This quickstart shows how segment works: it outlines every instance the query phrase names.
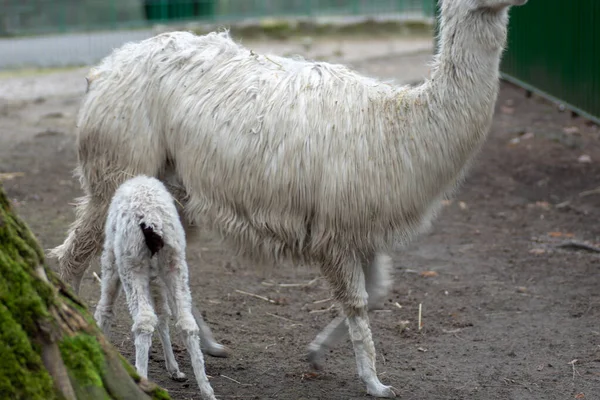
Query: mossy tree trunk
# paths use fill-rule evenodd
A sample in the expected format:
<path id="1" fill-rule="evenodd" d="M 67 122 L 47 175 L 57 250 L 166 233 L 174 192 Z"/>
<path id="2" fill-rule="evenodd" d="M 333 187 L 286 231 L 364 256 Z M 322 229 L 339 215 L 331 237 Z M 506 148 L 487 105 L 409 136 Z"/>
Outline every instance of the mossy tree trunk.
<path id="1" fill-rule="evenodd" d="M 70 289 L 45 265 L 43 251 L 25 223 L 14 212 L 0 184 L 0 399 L 50 400 L 55 399 L 79 400 L 114 399 L 169 399 L 167 392 L 152 383 L 140 378 L 132 367 L 102 335 L 87 309 L 74 295 Z"/>

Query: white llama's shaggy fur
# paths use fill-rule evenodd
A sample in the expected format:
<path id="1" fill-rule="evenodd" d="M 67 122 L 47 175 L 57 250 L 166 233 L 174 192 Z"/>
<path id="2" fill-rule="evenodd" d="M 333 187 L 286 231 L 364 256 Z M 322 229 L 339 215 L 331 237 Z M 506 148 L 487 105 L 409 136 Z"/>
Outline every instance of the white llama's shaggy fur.
<path id="1" fill-rule="evenodd" d="M 172 197 L 163 184 L 155 178 L 139 176 L 125 182 L 117 189 L 109 207 L 105 233 L 105 244 L 101 259 L 102 271 L 102 285 L 101 296 L 95 312 L 95 318 L 105 335 L 109 336 L 114 304 L 122 286 L 125 293 L 128 307 L 134 322 L 132 329 L 135 336 L 136 368 L 140 376 L 147 378 L 148 358 L 153 332 L 157 327 L 165 358 L 166 369 L 174 380 L 185 380 L 185 375 L 180 371 L 172 350 L 168 322 L 172 309 L 175 315 L 176 327 L 182 332 L 182 338 L 190 355 L 194 371 L 203 399 L 215 399 L 213 391 L 205 373 L 204 362 L 200 346 L 201 332 L 192 313 L 192 300 L 188 283 L 188 269 L 185 257 L 186 238 Z M 159 312 L 158 318 L 155 312 L 155 302 Z M 213 342 L 209 346 L 221 347 Z"/>
<path id="2" fill-rule="evenodd" d="M 508 6 L 524 4 L 527 0 L 442 0 L 441 49 L 436 58 L 431 78 L 417 88 L 397 87 L 362 76 L 344 66 L 257 54 L 233 42 L 226 32 L 199 36 L 181 32 L 163 34 L 116 50 L 89 74 L 90 85 L 79 115 L 79 175 L 86 194 L 78 208 L 77 218 L 64 243 L 52 252 L 58 257 L 62 277 L 71 280 L 77 291 L 82 276 L 97 251 L 108 202 L 117 185 L 129 176 L 143 173 L 170 181 L 183 207 L 181 211 L 188 222 L 217 229 L 242 252 L 259 260 L 277 262 L 284 259 L 318 265 L 343 307 L 356 356 L 358 372 L 372 396 L 395 397 L 393 389 L 382 384 L 376 376 L 374 347 L 367 317 L 367 304 L 387 294 L 390 263 L 384 256 L 393 242 L 405 243 L 429 226 L 440 205 L 440 199 L 452 192 L 485 139 L 490 126 L 498 89 L 500 57 L 506 40 Z M 343 332 L 340 319 L 334 321 L 311 343 L 310 359 L 316 364 L 325 347 L 332 344 Z"/>

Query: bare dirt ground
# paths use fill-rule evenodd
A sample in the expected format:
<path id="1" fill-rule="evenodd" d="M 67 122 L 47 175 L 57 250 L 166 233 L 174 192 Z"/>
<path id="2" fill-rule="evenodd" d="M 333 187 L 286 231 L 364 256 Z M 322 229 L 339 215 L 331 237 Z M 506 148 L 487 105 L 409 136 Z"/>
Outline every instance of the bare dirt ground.
<path id="1" fill-rule="evenodd" d="M 568 240 L 600 242 L 600 192 L 588 192 L 600 185 L 600 129 L 557 109 L 543 100 L 526 98 L 523 91 L 503 83 L 491 135 L 458 196 L 444 208 L 432 231 L 404 250 L 395 254 L 394 287 L 383 309 L 370 314 L 378 356 L 378 371 L 382 381 L 398 388 L 401 399 L 442 399 L 600 399 L 600 254 L 556 246 Z M 331 304 L 329 290 L 315 271 L 304 268 L 279 269 L 269 274 L 231 256 L 215 237 L 206 231 L 189 249 L 191 286 L 195 302 L 203 311 L 217 339 L 234 350 L 229 359 L 206 358 L 207 372 L 219 399 L 365 399 L 364 385 L 357 379 L 353 354 L 348 340 L 338 345 L 327 357 L 324 370 L 314 373 L 305 360 L 305 347 L 339 311 Z M 70 204 L 81 192 L 71 173 L 76 164 L 74 120 L 82 90 L 63 94 L 58 88 L 53 94 L 31 99 L 3 100 L 0 104 L 0 171 L 6 191 L 45 249 L 60 244 L 74 215 Z M 156 339 L 152 353 L 149 377 L 168 389 L 175 399 L 199 399 L 188 356 L 175 339 L 178 362 L 191 379 L 184 383 L 173 382 L 165 375 L 162 351 Z M 387 78 L 406 76 L 408 67 L 422 69 L 427 57 L 411 58 L 403 57 L 359 63 L 362 70 Z M 121 305 L 113 341 L 131 362 L 134 355 L 129 316 Z M 99 296 L 99 286 L 92 274 L 98 266 L 87 272 L 81 294 L 92 310 Z M 418 304 L 422 304 L 423 328 L 417 329 Z M 277 300 L 275 304 L 242 293 L 238 290 Z M 55 83 L 66 82 L 65 71 Z"/>

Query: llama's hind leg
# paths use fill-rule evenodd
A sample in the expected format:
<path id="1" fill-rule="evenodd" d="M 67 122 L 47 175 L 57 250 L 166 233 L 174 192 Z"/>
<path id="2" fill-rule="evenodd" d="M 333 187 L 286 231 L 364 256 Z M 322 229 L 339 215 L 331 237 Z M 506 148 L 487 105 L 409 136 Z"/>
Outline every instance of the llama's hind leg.
<path id="1" fill-rule="evenodd" d="M 367 388 L 367 393 L 375 397 L 396 398 L 394 387 L 383 385 L 379 380 L 376 373 L 376 353 L 368 318 L 368 296 L 365 281 L 365 271 L 360 263 L 352 261 L 344 265 L 329 265 L 321 269 L 333 290 L 335 297 L 342 305 L 354 349 L 358 373 L 359 376 Z"/>
<path id="2" fill-rule="evenodd" d="M 101 262 L 102 266 L 101 296 L 95 310 L 94 317 L 97 324 L 101 329 L 106 338 L 110 340 L 110 330 L 113 317 L 113 309 L 115 301 L 119 294 L 121 287 L 121 282 L 115 264 L 114 254 L 111 248 L 103 253 Z"/>
<path id="3" fill-rule="evenodd" d="M 177 208 L 182 225 L 184 227 L 187 243 L 193 242 L 198 237 L 199 229 L 192 219 L 187 215 L 186 210 L 189 199 L 183 188 L 183 184 L 172 175 L 168 175 L 166 180 L 169 190 L 176 200 Z M 203 352 L 213 357 L 225 358 L 229 357 L 230 349 L 216 341 L 209 326 L 204 320 L 201 313 L 192 302 L 192 312 L 200 329 L 199 333 Z"/>
<path id="4" fill-rule="evenodd" d="M 185 374 L 181 372 L 173 352 L 169 329 L 169 321 L 171 314 L 171 309 L 169 305 L 168 295 L 164 283 L 159 281 L 156 281 L 151 284 L 155 300 L 155 305 L 159 315 L 157 328 L 165 359 L 166 368 L 172 380 L 183 382 L 187 379 Z"/>
<path id="5" fill-rule="evenodd" d="M 373 261 L 365 268 L 364 272 L 365 276 L 366 290 L 368 294 L 368 305 L 369 309 L 376 308 L 389 292 L 392 283 L 391 276 L 391 271 L 392 265 L 391 258 L 386 254 L 380 253 L 375 256 Z M 315 369 L 322 369 L 322 359 L 325 353 L 348 334 L 348 330 L 345 324 L 346 316 L 340 316 L 333 319 L 315 338 L 308 347 L 308 360 Z"/>
<path id="6" fill-rule="evenodd" d="M 84 273 L 88 268 L 92 260 L 100 251 L 104 237 L 104 226 L 110 199 L 99 198 L 95 198 L 91 196 L 86 196 L 78 200 L 76 211 L 76 219 L 69 229 L 67 237 L 63 243 L 50 251 L 49 256 L 58 258 L 59 268 L 59 275 L 62 280 L 71 284 L 76 294 L 79 294 L 80 286 Z"/>

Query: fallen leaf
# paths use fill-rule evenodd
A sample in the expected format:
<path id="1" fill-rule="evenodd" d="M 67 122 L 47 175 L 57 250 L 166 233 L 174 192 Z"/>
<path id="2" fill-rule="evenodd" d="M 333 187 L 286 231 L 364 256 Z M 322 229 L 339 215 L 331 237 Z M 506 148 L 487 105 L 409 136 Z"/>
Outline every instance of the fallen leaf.
<path id="1" fill-rule="evenodd" d="M 521 139 L 518 137 L 516 137 L 512 139 L 509 142 L 509 146 L 513 146 L 517 145 L 520 141 Z"/>
<path id="2" fill-rule="evenodd" d="M 0 181 L 6 181 L 11 180 L 15 178 L 24 176 L 26 174 L 23 172 L 9 172 L 7 173 L 0 173 Z"/>
<path id="3" fill-rule="evenodd" d="M 579 128 L 576 126 L 569 126 L 571 127 L 567 127 L 563 128 L 563 131 L 567 134 L 572 135 L 570 134 L 575 134 L 579 133 Z"/>
<path id="4" fill-rule="evenodd" d="M 527 132 L 521 136 L 522 141 L 523 140 L 526 140 L 534 138 L 534 136 L 535 136 L 533 132 Z"/>
<path id="5" fill-rule="evenodd" d="M 269 300 L 271 300 L 275 303 L 273 304 L 282 305 L 286 305 L 288 304 L 288 300 L 286 298 L 282 297 L 277 297 L 279 298 L 272 298 Z"/>
<path id="6" fill-rule="evenodd" d="M 577 393 L 579 394 L 575 395 L 575 398 L 578 399 L 584 399 L 585 397 L 584 393 Z"/>
<path id="7" fill-rule="evenodd" d="M 536 206 L 546 210 L 549 209 L 550 209 L 550 203 L 549 203 L 545 201 L 537 201 L 535 204 Z"/>
<path id="8" fill-rule="evenodd" d="M 533 254 L 538 255 L 544 254 L 546 251 L 544 249 L 538 248 L 534 248 L 529 251 L 529 253 Z"/>
<path id="9" fill-rule="evenodd" d="M 443 206 L 447 206 L 451 205 L 453 201 L 451 200 L 442 200 L 442 204 Z"/>
<path id="10" fill-rule="evenodd" d="M 551 232 L 550 232 L 547 234 L 551 237 L 557 238 L 560 237 L 574 237 L 574 234 L 570 233 L 566 233 L 555 231 Z"/>
<path id="11" fill-rule="evenodd" d="M 527 288 L 523 286 L 519 287 L 517 287 L 516 291 L 519 293 L 525 293 L 527 292 Z"/>
<path id="12" fill-rule="evenodd" d="M 435 277 L 439 275 L 436 271 L 424 271 L 419 274 L 423 277 Z"/>
<path id="13" fill-rule="evenodd" d="M 310 372 L 302 374 L 302 380 L 311 380 L 315 379 L 319 376 L 317 373 L 313 372 Z"/>
<path id="14" fill-rule="evenodd" d="M 501 112 L 505 114 L 514 114 L 515 109 L 512 107 L 505 106 L 501 106 Z"/>
<path id="15" fill-rule="evenodd" d="M 591 163 L 592 161 L 590 156 L 585 154 L 583 155 L 582 155 L 578 158 L 578 162 L 581 163 Z"/>

